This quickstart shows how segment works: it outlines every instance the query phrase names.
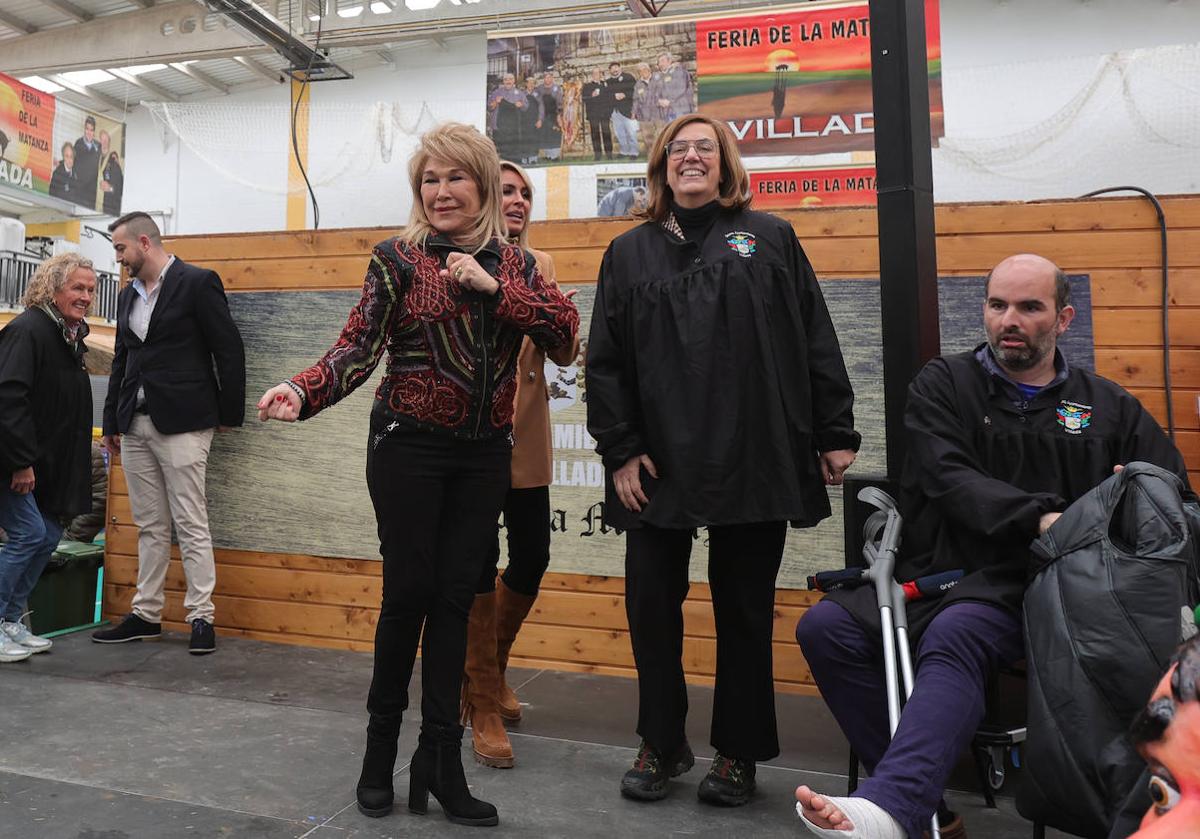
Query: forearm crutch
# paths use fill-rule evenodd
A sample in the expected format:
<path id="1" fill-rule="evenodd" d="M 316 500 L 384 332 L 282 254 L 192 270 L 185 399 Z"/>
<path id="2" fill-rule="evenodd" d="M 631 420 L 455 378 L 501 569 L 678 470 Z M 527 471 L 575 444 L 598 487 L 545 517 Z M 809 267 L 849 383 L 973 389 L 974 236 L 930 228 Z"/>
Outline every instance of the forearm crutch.
<path id="1" fill-rule="evenodd" d="M 914 678 L 909 640 L 905 590 L 894 578 L 896 554 L 900 544 L 901 519 L 895 500 L 887 493 L 874 486 L 861 489 L 857 496 L 859 500 L 877 508 L 865 521 L 863 555 L 868 567 L 863 576 L 874 584 L 880 614 L 890 735 L 893 739 L 899 724 L 902 704 L 897 669 L 898 660 L 905 701 L 912 696 Z M 940 826 L 936 810 L 931 819 L 931 839 L 940 839 Z"/>

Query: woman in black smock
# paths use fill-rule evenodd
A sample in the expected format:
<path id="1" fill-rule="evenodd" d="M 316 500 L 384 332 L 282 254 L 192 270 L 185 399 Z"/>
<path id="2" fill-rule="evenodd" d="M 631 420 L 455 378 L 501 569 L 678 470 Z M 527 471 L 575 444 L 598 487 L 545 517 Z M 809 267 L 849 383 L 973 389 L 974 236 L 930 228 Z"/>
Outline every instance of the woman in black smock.
<path id="1" fill-rule="evenodd" d="M 649 155 L 647 222 L 613 240 L 602 261 L 587 353 L 588 427 L 606 467 L 606 520 L 626 533 L 626 604 L 639 682 L 639 755 L 621 783 L 625 796 L 650 801 L 665 796 L 667 779 L 690 768 L 694 759 L 684 734 L 687 701 L 682 663 L 682 604 L 688 591 L 688 564 L 694 528 L 708 527 L 710 581 L 717 635 L 717 660 L 711 743 L 718 753 L 699 790 L 701 799 L 715 804 L 742 805 L 754 791 L 755 763 L 779 754 L 774 707 L 771 644 L 775 584 L 788 525 L 810 527 L 831 514 L 825 484 L 839 484 L 861 440 L 853 428 L 853 395 L 836 335 L 812 269 L 788 222 L 749 210 L 749 181 L 730 131 L 724 124 L 694 113 L 674 120 L 659 134 Z"/>

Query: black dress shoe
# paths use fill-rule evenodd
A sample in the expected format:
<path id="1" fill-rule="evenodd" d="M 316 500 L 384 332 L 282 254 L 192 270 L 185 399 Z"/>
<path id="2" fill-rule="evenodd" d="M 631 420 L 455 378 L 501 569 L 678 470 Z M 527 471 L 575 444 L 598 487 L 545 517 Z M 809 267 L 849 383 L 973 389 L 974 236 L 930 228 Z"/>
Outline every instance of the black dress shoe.
<path id="1" fill-rule="evenodd" d="M 748 802 L 756 787 L 755 778 L 756 766 L 754 762 L 724 757 L 718 753 L 714 757 L 710 770 L 700 784 L 698 790 L 698 796 L 701 801 L 721 806 L 740 806 Z"/>
<path id="2" fill-rule="evenodd" d="M 632 767 L 625 774 L 621 783 L 621 795 L 637 800 L 650 801 L 660 800 L 666 796 L 668 779 L 679 775 L 691 769 L 694 764 L 694 755 L 685 739 L 673 756 L 666 760 L 643 739 Z"/>
<path id="3" fill-rule="evenodd" d="M 201 618 L 192 620 L 192 629 L 188 651 L 192 655 L 202 655 L 212 653 L 216 650 L 215 632 L 212 624 Z"/>
<path id="4" fill-rule="evenodd" d="M 99 643 L 121 643 L 146 639 L 155 640 L 161 636 L 161 624 L 147 621 L 135 614 L 131 613 L 118 625 L 92 633 L 92 641 Z"/>

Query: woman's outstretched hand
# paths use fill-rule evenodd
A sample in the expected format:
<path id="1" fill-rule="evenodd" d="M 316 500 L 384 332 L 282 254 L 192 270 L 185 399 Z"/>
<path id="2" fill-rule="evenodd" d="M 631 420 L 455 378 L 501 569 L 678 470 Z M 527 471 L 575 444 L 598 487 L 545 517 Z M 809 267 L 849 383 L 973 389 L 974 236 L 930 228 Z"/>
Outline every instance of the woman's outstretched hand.
<path id="1" fill-rule="evenodd" d="M 287 384 L 279 384 L 265 392 L 257 404 L 259 421 L 265 421 L 272 419 L 287 422 L 293 422 L 297 420 L 301 407 L 301 400 L 294 390 Z"/>

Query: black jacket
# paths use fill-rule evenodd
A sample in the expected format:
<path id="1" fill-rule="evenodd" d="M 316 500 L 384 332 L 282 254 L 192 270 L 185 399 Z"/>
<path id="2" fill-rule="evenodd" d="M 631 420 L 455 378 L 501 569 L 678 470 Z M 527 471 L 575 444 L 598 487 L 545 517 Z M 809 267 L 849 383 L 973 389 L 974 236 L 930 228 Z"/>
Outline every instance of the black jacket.
<path id="1" fill-rule="evenodd" d="M 72 200 L 82 205 L 95 209 L 95 201 L 101 165 L 99 140 L 94 140 L 92 149 L 88 148 L 85 138 L 81 136 L 75 143 L 75 172 L 78 183 L 78 193 L 72 195 Z"/>
<path id="2" fill-rule="evenodd" d="M 53 172 L 48 191 L 51 196 L 65 200 L 79 202 L 81 199 L 76 170 L 68 171 L 64 164 L 60 162 Z"/>
<path id="3" fill-rule="evenodd" d="M 914 638 L 942 607 L 961 600 L 991 603 L 1019 614 L 1031 562 L 1030 543 L 1037 538 L 1040 518 L 1046 512 L 1060 511 L 1111 475 L 1114 465 L 1141 459 L 1171 470 L 1186 483 L 1186 468 L 1181 456 L 1159 426 L 1135 398 L 1115 383 L 1080 368 L 1071 368 L 1065 380 L 1046 387 L 1022 408 L 1017 407 L 1001 381 L 989 373 L 970 352 L 933 359 L 910 384 L 905 423 L 909 447 L 899 493 L 904 533 L 895 575 L 902 582 L 942 571 L 961 569 L 967 574 L 943 599 L 912 602 L 908 612 Z M 867 627 L 878 632 L 879 618 L 873 589 L 866 587 L 828 595 L 848 608 Z"/>
<path id="4" fill-rule="evenodd" d="M 143 386 L 151 420 L 160 433 L 172 434 L 223 426 L 241 426 L 244 417 L 245 371 L 243 342 L 230 314 L 222 284 L 216 272 L 175 260 L 166 273 L 144 342 L 130 328 L 129 317 L 137 292 L 130 283 L 119 293 L 114 357 L 104 411 L 103 434 L 126 433 L 132 423 L 139 385 Z"/>
<path id="5" fill-rule="evenodd" d="M 614 106 L 614 102 L 611 92 L 607 88 L 605 82 L 588 81 L 581 87 L 581 98 L 584 104 L 586 117 L 589 122 L 598 122 L 607 121 L 611 116 Z"/>
<path id="6" fill-rule="evenodd" d="M 831 514 L 828 498 L 820 473 L 818 451 L 857 449 L 861 437 L 853 429 L 853 395 L 834 329 L 811 267 L 789 224 L 769 214 L 747 211 L 721 211 L 701 244 L 684 241 L 673 224 L 645 223 L 615 239 L 602 259 L 586 357 L 588 426 L 609 475 L 634 455 L 648 454 L 659 470 L 659 482 L 642 475 L 650 500 L 639 517 L 628 513 L 616 498 L 608 477 L 604 515 L 611 525 L 625 529 L 645 523 L 672 528 L 788 520 L 797 526 L 811 526 Z"/>
<path id="7" fill-rule="evenodd" d="M 39 307 L 25 310 L 0 331 L 0 478 L 7 483 L 15 471 L 32 466 L 36 483 L 34 493 L 39 509 L 46 513 L 59 516 L 72 515 L 90 510 L 90 450 L 92 416 L 91 387 L 82 359 L 86 346 L 80 340 L 73 349 L 65 340 L 59 324 Z"/>
<path id="8" fill-rule="evenodd" d="M 1181 609 L 1188 604 L 1186 577 L 1195 553 L 1181 492 L 1185 484 L 1173 473 L 1145 463 L 1133 463 L 1072 504 L 1032 546 L 1040 569 L 1024 597 L 1024 624 L 1029 682 L 1028 737 L 1024 756 L 1027 775 L 1016 800 L 1023 816 L 1080 836 L 1105 838 L 1125 799 L 1136 790 L 1144 800 L 1143 811 L 1151 805 L 1145 780 L 1138 781 L 1146 767 L 1127 735 L 1136 715 L 1144 708 L 1179 641 Z"/>
<path id="9" fill-rule="evenodd" d="M 611 98 L 613 110 L 620 113 L 626 117 L 631 117 L 634 100 L 634 89 L 637 82 L 632 75 L 623 71 L 619 76 L 615 77 L 610 76 L 606 77 L 604 82 L 607 93 Z M 617 94 L 623 94 L 623 98 L 617 99 Z"/>

